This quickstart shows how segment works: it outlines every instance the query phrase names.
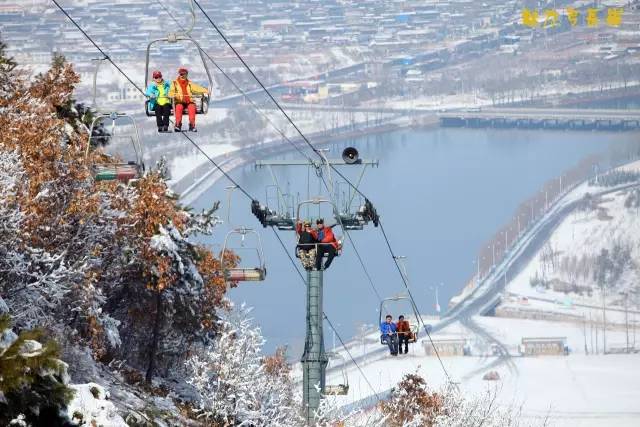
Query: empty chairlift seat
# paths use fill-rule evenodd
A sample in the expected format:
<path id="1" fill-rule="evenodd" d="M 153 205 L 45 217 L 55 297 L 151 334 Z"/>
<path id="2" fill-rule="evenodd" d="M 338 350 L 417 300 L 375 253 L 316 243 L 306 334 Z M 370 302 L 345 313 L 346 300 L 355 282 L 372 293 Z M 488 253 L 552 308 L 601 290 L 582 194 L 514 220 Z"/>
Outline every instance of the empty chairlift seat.
<path id="1" fill-rule="evenodd" d="M 125 162 L 118 162 L 109 155 L 103 154 L 104 161 L 91 163 L 91 171 L 93 176 L 96 181 L 112 181 L 116 180 L 127 183 L 138 179 L 143 176 L 145 169 L 143 158 L 143 148 L 135 121 L 131 116 L 121 113 L 111 112 L 113 113 L 103 113 L 94 118 L 90 127 L 85 156 L 88 160 L 94 140 L 98 140 L 106 138 L 114 139 L 118 139 L 131 145 L 136 159 Z M 94 135 L 94 130 L 106 120 L 111 120 L 112 124 L 109 136 L 101 135 Z M 124 122 L 133 129 L 123 133 L 119 130 L 120 126 L 116 126 L 116 121 Z"/>
<path id="2" fill-rule="evenodd" d="M 242 227 L 229 231 L 226 235 L 221 255 L 221 264 L 225 281 L 229 284 L 234 284 L 240 281 L 264 281 L 266 277 L 266 266 L 265 266 L 263 249 L 260 236 L 255 230 L 247 228 Z M 235 247 L 237 250 L 238 248 L 254 250 L 257 256 L 258 265 L 240 266 L 228 266 L 227 258 L 230 252 L 235 248 L 230 245 L 230 239 L 234 236 L 241 236 L 241 247 Z M 256 243 L 252 246 L 245 246 L 245 240 L 248 235 L 253 235 L 256 239 Z"/>

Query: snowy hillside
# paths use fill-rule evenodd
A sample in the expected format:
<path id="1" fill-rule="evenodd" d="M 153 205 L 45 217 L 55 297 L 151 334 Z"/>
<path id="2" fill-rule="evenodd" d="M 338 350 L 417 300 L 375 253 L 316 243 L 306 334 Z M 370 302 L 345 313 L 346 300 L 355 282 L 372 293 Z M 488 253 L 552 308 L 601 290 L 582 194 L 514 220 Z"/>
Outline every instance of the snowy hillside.
<path id="1" fill-rule="evenodd" d="M 358 364 L 347 362 L 349 355 L 344 350 L 330 360 L 327 384 L 349 383 L 351 394 L 334 398 L 347 411 L 356 407 L 370 407 L 380 398 L 387 398 L 404 375 L 418 372 L 434 390 L 447 384 L 447 374 L 466 396 L 480 396 L 488 391 L 495 392 L 499 407 L 517 409 L 523 422 L 543 422 L 546 418 L 551 426 L 598 426 L 602 425 L 635 426 L 640 422 L 637 397 L 640 392 L 640 372 L 635 368 L 640 361 L 637 327 L 638 307 L 638 237 L 640 233 L 638 218 L 638 189 L 634 187 L 613 191 L 604 184 L 614 175 L 608 174 L 597 183 L 580 185 L 560 199 L 540 221 L 544 223 L 552 215 L 562 215 L 562 208 L 580 200 L 559 222 L 548 239 L 507 283 L 494 317 L 462 317 L 452 323 L 450 318 L 443 318 L 441 330 L 437 320 L 426 319 L 438 332 L 432 334 L 433 342 L 442 356 L 442 365 L 432 354 L 432 344 L 423 332 L 418 343 L 413 344 L 408 355 L 390 356 L 386 346 L 380 344 L 378 332 L 372 331 L 348 344 L 347 348 Z M 466 307 L 475 305 L 484 309 L 488 305 L 474 302 L 487 292 L 496 292 L 495 281 L 503 281 L 502 266 L 496 266 L 495 278 L 479 288 L 461 304 Z M 533 238 L 524 234 L 505 262 L 506 268 L 525 252 L 524 248 Z M 618 169 L 635 173 L 640 169 L 640 162 Z"/>
<path id="2" fill-rule="evenodd" d="M 595 197 L 588 203 L 570 213 L 560 224 L 551 237 L 507 287 L 507 298 L 499 309 L 524 317 L 532 317 L 534 312 L 542 310 L 555 313 L 566 318 L 584 319 L 602 322 L 603 303 L 606 310 L 606 321 L 621 324 L 631 324 L 633 329 L 639 312 L 638 286 L 640 250 L 637 243 L 640 233 L 638 189 L 623 190 L 600 197 Z M 638 169 L 638 162 L 627 168 Z"/>

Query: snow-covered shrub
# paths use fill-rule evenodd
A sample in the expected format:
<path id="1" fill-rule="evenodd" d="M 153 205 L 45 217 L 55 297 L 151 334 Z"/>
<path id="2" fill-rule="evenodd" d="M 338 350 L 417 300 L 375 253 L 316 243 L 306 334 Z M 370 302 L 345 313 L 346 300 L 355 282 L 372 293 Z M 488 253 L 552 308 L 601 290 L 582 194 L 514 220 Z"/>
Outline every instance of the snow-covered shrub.
<path id="1" fill-rule="evenodd" d="M 378 406 L 367 408 L 354 409 L 350 411 L 345 411 L 339 404 L 336 396 L 326 396 L 321 399 L 319 407 L 315 414 L 316 424 L 319 427 L 333 427 L 337 426 L 362 427 L 385 427 L 387 417 L 380 411 Z"/>
<path id="2" fill-rule="evenodd" d="M 301 404 L 294 398 L 293 385 L 289 376 L 289 368 L 284 358 L 284 352 L 280 351 L 274 356 L 264 358 L 261 354 L 264 341 L 259 327 L 255 326 L 248 316 L 249 311 L 243 307 L 232 309 L 219 323 L 219 336 L 203 351 L 199 352 L 186 361 L 186 365 L 189 377 L 188 381 L 196 392 L 196 405 L 199 416 L 216 425 L 265 426 L 269 425 L 286 426 L 299 426 L 304 424 L 300 414 Z"/>
<path id="3" fill-rule="evenodd" d="M 520 409 L 516 407 L 504 407 L 497 404 L 498 389 L 494 387 L 488 387 L 482 394 L 474 396 L 465 395 L 455 386 L 444 387 L 442 394 L 442 406 L 434 421 L 434 427 L 512 427 L 541 426 L 545 425 L 545 420 L 534 420 L 530 423 L 522 421 Z"/>
<path id="4" fill-rule="evenodd" d="M 426 381 L 420 376 L 416 374 L 406 374 L 400 382 L 393 390 L 390 399 L 380 403 L 380 408 L 382 413 L 387 416 L 387 425 L 394 427 L 418 427 L 422 426 L 429 427 L 433 426 L 436 418 L 442 410 L 443 404 L 442 397 L 437 393 L 431 393 L 428 389 Z"/>
<path id="5" fill-rule="evenodd" d="M 431 391 L 423 378 L 416 374 L 407 374 L 393 390 L 390 398 L 373 407 L 357 409 L 347 413 L 340 409 L 334 398 L 328 397 L 322 400 L 318 413 L 318 425 L 322 427 L 336 426 L 355 427 L 381 427 L 385 426 L 412 427 L 508 427 L 545 425 L 545 419 L 533 420 L 529 423 L 522 421 L 519 408 L 499 406 L 497 402 L 497 387 L 487 387 L 486 391 L 478 395 L 463 394 L 455 385 L 447 385 L 437 392 Z"/>

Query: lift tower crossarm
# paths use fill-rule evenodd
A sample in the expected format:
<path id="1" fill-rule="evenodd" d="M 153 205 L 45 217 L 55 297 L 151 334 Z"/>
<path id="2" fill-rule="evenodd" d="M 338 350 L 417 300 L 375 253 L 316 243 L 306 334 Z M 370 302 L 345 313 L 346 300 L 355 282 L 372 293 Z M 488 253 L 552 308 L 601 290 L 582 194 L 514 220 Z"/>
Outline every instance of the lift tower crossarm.
<path id="1" fill-rule="evenodd" d="M 308 160 L 258 160 L 255 164 L 256 168 L 268 166 L 308 166 L 313 163 Z M 328 164 L 336 166 L 353 166 L 353 164 L 346 163 L 343 159 L 329 159 Z M 379 162 L 377 159 L 362 159 L 356 164 L 361 165 L 365 165 L 378 166 Z"/>

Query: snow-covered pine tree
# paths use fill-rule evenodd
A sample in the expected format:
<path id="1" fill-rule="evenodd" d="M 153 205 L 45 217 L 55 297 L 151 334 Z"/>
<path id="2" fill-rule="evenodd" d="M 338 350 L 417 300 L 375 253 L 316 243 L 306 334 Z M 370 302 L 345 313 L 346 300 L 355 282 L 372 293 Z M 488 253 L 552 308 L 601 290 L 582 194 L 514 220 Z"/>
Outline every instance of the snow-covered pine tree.
<path id="1" fill-rule="evenodd" d="M 5 43 L 0 40 L 0 97 L 3 97 L 12 90 L 12 80 L 15 76 L 15 70 L 17 66 L 16 62 L 13 58 L 8 56 L 6 52 L 7 46 Z"/>
<path id="2" fill-rule="evenodd" d="M 111 161 L 95 149 L 86 156 L 87 129 L 77 123 L 80 118 L 74 110 L 73 91 L 80 78 L 63 58 L 56 56 L 50 70 L 29 81 L 17 74 L 10 58 L 3 57 L 0 50 L 0 82 L 9 82 L 0 92 L 0 126 L 7 131 L 0 134 L 0 276 L 0 292 L 12 314 L 17 330 L 39 326 L 58 337 L 65 348 L 90 346 L 95 358 L 100 361 L 125 360 L 130 367 L 146 372 L 147 381 L 155 375 L 166 375 L 183 362 L 189 351 L 209 341 L 215 333 L 217 309 L 225 306 L 224 295 L 226 291 L 219 260 L 209 249 L 190 243 L 189 236 L 194 233 L 211 233 L 216 223 L 215 209 L 196 215 L 181 208 L 167 187 L 162 172 L 149 172 L 134 187 L 115 182 L 95 182 L 91 173 L 91 165 Z M 231 265 L 237 259 L 229 255 Z"/>
<path id="3" fill-rule="evenodd" d="M 10 317 L 4 313 L 0 318 L 0 425 L 10 425 L 11 421 L 20 417 L 26 425 L 53 425 L 58 426 L 71 425 L 63 412 L 73 395 L 73 391 L 65 385 L 67 365 L 58 359 L 59 348 L 55 342 L 49 341 L 42 345 L 43 332 L 39 330 L 22 331 L 18 336 L 11 330 Z"/>
<path id="4" fill-rule="evenodd" d="M 248 316 L 249 311 L 243 307 L 232 309 L 220 322 L 220 334 L 206 349 L 193 355 L 186 363 L 190 383 L 196 392 L 197 411 L 198 415 L 214 425 L 265 426 L 271 425 L 284 426 L 298 426 L 303 425 L 300 402 L 295 398 L 287 364 L 282 350 L 270 357 L 263 357 L 261 353 L 264 341 L 259 327 L 255 326 Z"/>

